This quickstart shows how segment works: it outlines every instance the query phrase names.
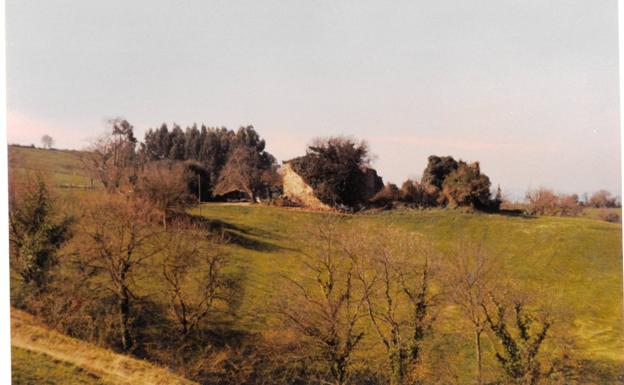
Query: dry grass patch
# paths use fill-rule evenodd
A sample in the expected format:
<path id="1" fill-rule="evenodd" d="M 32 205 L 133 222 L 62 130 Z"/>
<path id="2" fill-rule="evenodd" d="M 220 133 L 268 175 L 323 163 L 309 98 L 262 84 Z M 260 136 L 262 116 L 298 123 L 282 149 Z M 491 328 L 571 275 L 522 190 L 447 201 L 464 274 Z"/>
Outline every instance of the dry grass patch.
<path id="1" fill-rule="evenodd" d="M 100 383 L 109 384 L 179 385 L 191 385 L 196 383 L 178 376 L 163 368 L 158 367 L 143 361 L 109 351 L 61 334 L 45 327 L 32 316 L 24 312 L 11 308 L 11 343 L 14 347 L 36 353 L 41 353 L 55 360 L 68 363 L 98 377 Z"/>

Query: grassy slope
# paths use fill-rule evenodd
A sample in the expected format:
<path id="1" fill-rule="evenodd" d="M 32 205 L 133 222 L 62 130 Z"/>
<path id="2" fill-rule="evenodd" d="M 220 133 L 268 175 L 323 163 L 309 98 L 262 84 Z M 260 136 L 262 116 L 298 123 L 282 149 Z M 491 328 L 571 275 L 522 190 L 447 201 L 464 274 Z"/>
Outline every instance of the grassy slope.
<path id="1" fill-rule="evenodd" d="M 24 147 L 8 146 L 8 152 L 9 162 L 12 168 L 24 172 L 40 173 L 51 179 L 59 185 L 86 185 L 90 184 L 90 179 L 84 176 L 81 166 L 79 151 L 57 150 L 48 150 Z"/>
<path id="2" fill-rule="evenodd" d="M 84 370 L 69 363 L 57 360 L 43 353 L 39 353 L 16 347 L 12 347 L 11 351 L 12 359 L 12 383 L 15 385 L 28 385 L 32 384 L 49 385 L 63 384 L 72 385 L 103 385 L 110 384 L 105 382 L 96 374 Z"/>
<path id="3" fill-rule="evenodd" d="M 63 385 L 86 384 L 135 384 L 190 385 L 195 383 L 174 375 L 165 369 L 157 367 L 146 362 L 118 354 L 66 336 L 39 325 L 33 316 L 12 308 L 11 313 L 12 373 L 14 384 L 53 384 Z"/>
<path id="4" fill-rule="evenodd" d="M 386 211 L 380 214 L 355 216 L 351 220 L 399 226 L 411 231 L 425 235 L 440 250 L 449 249 L 461 240 L 481 241 L 490 254 L 502 260 L 508 276 L 521 284 L 540 289 L 547 289 L 552 302 L 570 310 L 573 315 L 581 346 L 588 358 L 624 361 L 624 334 L 622 328 L 622 284 L 621 225 L 580 218 L 566 218 L 544 217 L 532 219 L 484 214 L 465 214 L 448 210 Z M 293 247 L 297 232 L 304 231 L 305 223 L 317 214 L 278 208 L 205 204 L 202 211 L 210 219 L 227 223 L 238 239 L 231 247 L 239 268 L 247 270 L 248 287 L 247 294 L 249 303 L 265 305 L 271 285 L 283 274 L 288 274 L 298 267 L 298 253 Z"/>
<path id="5" fill-rule="evenodd" d="M 586 358 L 622 372 L 621 366 L 624 361 L 624 336 L 622 314 L 622 280 L 621 225 L 585 218 L 568 218 L 544 217 L 531 219 L 499 215 L 469 214 L 446 210 L 409 211 L 405 210 L 350 217 L 352 221 L 368 221 L 379 224 L 392 224 L 426 236 L 440 250 L 450 249 L 460 240 L 481 241 L 490 254 L 502 260 L 505 268 L 504 274 L 525 286 L 547 289 L 549 299 L 553 304 L 568 310 L 568 317 L 574 324 L 573 332 L 578 338 L 579 349 Z M 288 275 L 300 268 L 299 255 L 295 241 L 317 214 L 303 211 L 259 206 L 204 204 L 201 214 L 225 227 L 234 238 L 229 248 L 234 260 L 234 269 L 245 275 L 245 297 L 242 309 L 243 319 L 239 327 L 251 330 L 263 330 L 268 320 L 262 318 L 271 294 L 279 291 L 274 288 L 279 285 L 281 275 Z M 25 149 L 12 149 L 9 153 L 19 152 L 22 159 L 35 167 L 51 173 L 56 180 L 62 180 L 68 173 L 58 172 L 54 164 L 63 165 L 65 171 L 79 166 L 74 155 L 48 151 Z M 145 294 L 153 295 L 161 292 L 160 281 L 150 277 L 141 281 Z M 197 207 L 191 211 L 198 214 Z"/>

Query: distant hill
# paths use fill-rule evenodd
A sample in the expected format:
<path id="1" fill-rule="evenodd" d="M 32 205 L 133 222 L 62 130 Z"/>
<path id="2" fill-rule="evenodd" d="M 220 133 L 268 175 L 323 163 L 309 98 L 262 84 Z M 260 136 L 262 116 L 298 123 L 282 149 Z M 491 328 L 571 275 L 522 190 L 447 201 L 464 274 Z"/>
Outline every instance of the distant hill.
<path id="1" fill-rule="evenodd" d="M 75 385 L 80 384 L 93 385 L 133 384 L 156 385 L 191 385 L 196 383 L 177 376 L 167 370 L 137 359 L 115 353 L 58 333 L 42 325 L 32 316 L 16 309 L 11 309 L 12 376 L 14 385 L 38 384 L 57 385 Z"/>

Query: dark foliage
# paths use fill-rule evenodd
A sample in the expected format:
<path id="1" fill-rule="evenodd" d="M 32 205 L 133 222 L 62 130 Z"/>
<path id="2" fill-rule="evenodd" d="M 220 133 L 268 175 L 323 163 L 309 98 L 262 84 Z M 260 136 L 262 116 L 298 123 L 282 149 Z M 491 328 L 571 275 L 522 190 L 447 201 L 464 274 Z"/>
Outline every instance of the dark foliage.
<path id="1" fill-rule="evenodd" d="M 410 181 L 404 183 L 401 194 L 402 200 L 413 203 L 421 207 L 434 206 L 443 206 L 448 205 L 452 207 L 466 206 L 482 210 L 498 211 L 503 197 L 499 196 L 492 199 L 490 189 L 491 183 L 488 176 L 482 173 L 478 161 L 470 164 L 463 161 L 454 159 L 450 156 L 441 157 L 437 156 L 430 156 L 420 184 Z"/>
<path id="2" fill-rule="evenodd" d="M 196 175 L 201 175 L 202 187 L 202 200 L 208 200 L 214 198 L 214 189 L 225 166 L 236 148 L 244 148 L 254 155 L 254 159 L 259 157 L 259 163 L 266 165 L 270 168 L 276 163 L 273 156 L 265 150 L 266 144 L 252 126 L 241 127 L 237 131 L 229 130 L 225 127 L 217 128 L 209 128 L 203 125 L 199 129 L 194 125 L 183 130 L 176 124 L 170 131 L 167 125 L 163 124 L 159 129 L 151 129 L 146 132 L 142 154 L 146 161 L 165 160 L 190 161 L 193 166 L 189 166 Z M 195 182 L 193 182 L 193 189 L 195 196 L 198 190 Z"/>
<path id="3" fill-rule="evenodd" d="M 442 186 L 445 179 L 450 173 L 456 170 L 458 166 L 458 162 L 450 156 L 441 157 L 433 155 L 428 157 L 428 164 L 423 173 L 421 183 L 425 185 L 432 185 L 442 190 Z"/>
<path id="4" fill-rule="evenodd" d="M 374 183 L 367 183 L 367 170 L 369 163 L 369 149 L 365 142 L 356 142 L 351 139 L 342 137 L 332 137 L 325 139 L 318 139 L 312 145 L 308 147 L 306 155 L 292 160 L 289 162 L 293 168 L 314 190 L 316 195 L 321 201 L 334 207 L 342 205 L 354 207 L 363 203 L 372 195 L 367 186 L 371 184 L 375 187 L 379 187 L 380 178 L 373 174 Z"/>
<path id="5" fill-rule="evenodd" d="M 443 183 L 443 193 L 450 206 L 468 206 L 480 209 L 485 209 L 489 207 L 490 197 L 490 181 L 488 177 L 480 172 L 480 168 L 478 162 L 468 164 L 462 161 L 458 161 L 456 169 L 446 176 Z"/>
<path id="6" fill-rule="evenodd" d="M 33 284 L 36 290 L 42 290 L 47 283 L 49 271 L 57 262 L 57 252 L 71 236 L 71 225 L 73 221 L 70 217 L 56 219 L 52 200 L 46 185 L 42 179 L 37 179 L 34 184 L 27 186 L 19 192 L 12 191 L 10 202 L 9 218 L 11 261 L 14 267 L 26 284 Z"/>

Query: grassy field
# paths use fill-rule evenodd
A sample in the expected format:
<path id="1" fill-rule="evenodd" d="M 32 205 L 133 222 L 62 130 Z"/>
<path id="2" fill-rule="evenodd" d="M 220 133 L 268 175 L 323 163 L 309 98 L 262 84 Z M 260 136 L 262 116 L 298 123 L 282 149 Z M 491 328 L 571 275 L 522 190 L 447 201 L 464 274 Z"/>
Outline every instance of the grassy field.
<path id="1" fill-rule="evenodd" d="M 12 347 L 11 351 L 12 359 L 12 384 L 17 385 L 105 385 L 112 383 L 103 382 L 97 374 L 88 372 L 67 362 L 56 360 L 47 355 L 15 347 Z"/>
<path id="2" fill-rule="evenodd" d="M 399 210 L 345 217 L 347 224 L 366 223 L 383 227 L 391 225 L 425 237 L 443 255 L 459 243 L 469 241 L 481 244 L 491 257 L 498 259 L 503 267 L 501 274 L 528 289 L 535 289 L 547 294 L 545 299 L 557 308 L 564 309 L 577 343 L 577 350 L 582 357 L 600 369 L 594 383 L 619 383 L 617 377 L 624 375 L 624 329 L 622 299 L 622 225 L 598 220 L 592 215 L 577 218 L 551 217 L 533 218 L 495 214 L 465 213 L 454 210 L 435 209 L 431 210 Z M 301 268 L 300 242 L 310 223 L 318 220 L 320 214 L 301 210 L 261 206 L 221 204 L 205 204 L 189 211 L 194 214 L 203 216 L 230 234 L 231 241 L 227 247 L 233 261 L 231 269 L 243 277 L 245 293 L 240 311 L 241 319 L 237 327 L 251 331 L 264 331 L 271 323 L 270 315 L 265 311 L 278 289 L 284 275 L 292 275 Z M 60 183 L 71 175 L 80 181 L 79 166 L 73 153 L 15 148 L 9 151 L 21 161 L 15 166 L 25 168 L 25 164 L 50 174 Z M 161 281 L 147 276 L 140 283 L 143 294 L 153 296 L 162 291 Z M 471 346 L 455 346 L 453 353 L 471 360 Z M 486 359 L 494 366 L 491 352 Z M 450 319 L 447 328 L 452 329 L 454 320 Z M 469 372 L 471 367 L 467 366 L 461 370 Z"/>
<path id="3" fill-rule="evenodd" d="M 58 186 L 66 186 L 73 185 L 86 186 L 90 185 L 90 179 L 85 176 L 81 166 L 80 156 L 81 152 L 77 151 L 59 150 L 48 150 L 28 147 L 8 146 L 8 153 L 9 163 L 13 170 L 20 172 L 40 173 L 51 180 Z"/>
<path id="4" fill-rule="evenodd" d="M 624 338 L 622 318 L 622 284 L 621 225 L 581 218 L 559 218 L 551 217 L 527 218 L 488 214 L 470 214 L 447 210 L 385 211 L 381 214 L 353 216 L 350 221 L 364 221 L 383 226 L 392 225 L 423 235 L 432 242 L 437 249 L 443 252 L 455 246 L 457 242 L 471 241 L 481 243 L 489 254 L 502 261 L 507 276 L 524 286 L 545 290 L 552 301 L 570 310 L 574 317 L 580 344 L 589 358 L 624 361 Z M 204 204 L 201 213 L 213 221 L 225 224 L 235 241 L 229 246 L 238 268 L 246 273 L 249 313 L 254 315 L 253 305 L 263 306 L 274 282 L 298 268 L 300 255 L 294 246 L 308 223 L 320 214 L 263 206 L 256 207 L 212 204 Z"/>

